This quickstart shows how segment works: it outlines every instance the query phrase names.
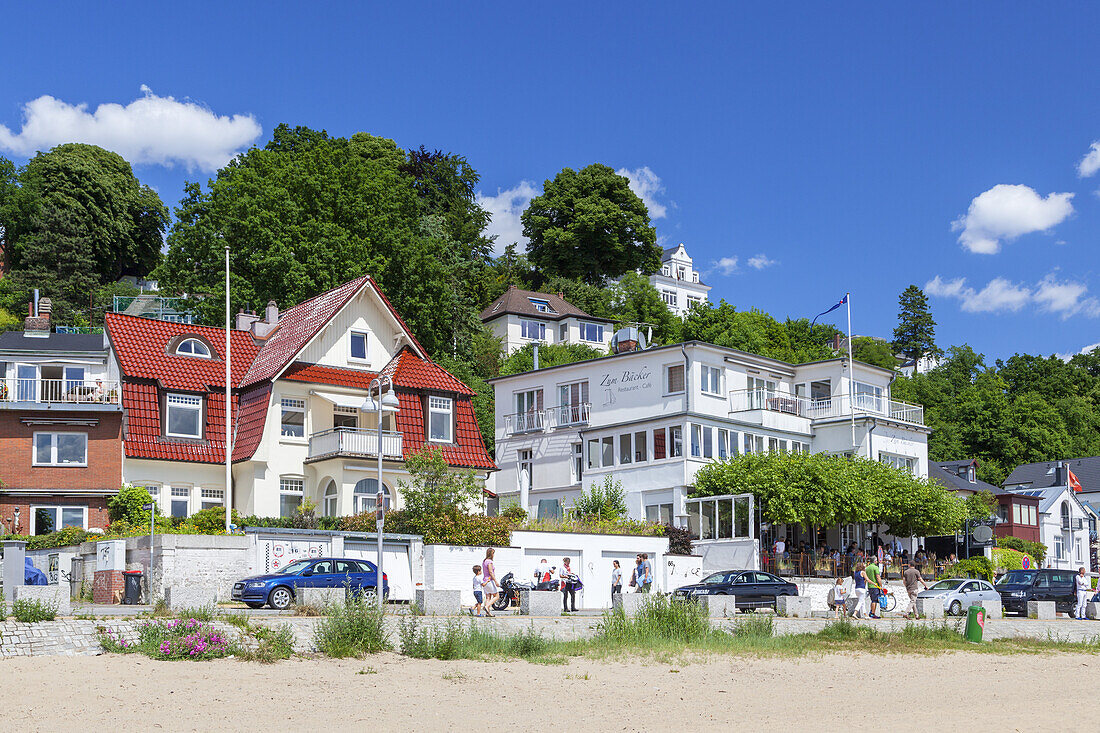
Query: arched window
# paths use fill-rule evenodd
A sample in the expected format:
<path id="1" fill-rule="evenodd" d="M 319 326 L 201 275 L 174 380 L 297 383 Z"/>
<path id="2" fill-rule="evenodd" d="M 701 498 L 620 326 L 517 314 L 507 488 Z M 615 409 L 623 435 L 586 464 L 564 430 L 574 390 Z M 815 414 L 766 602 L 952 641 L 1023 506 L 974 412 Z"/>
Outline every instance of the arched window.
<path id="1" fill-rule="evenodd" d="M 194 338 L 187 338 L 180 342 L 176 349 L 176 355 L 190 356 L 204 358 L 211 358 L 211 353 L 209 348 L 205 343 L 198 339 Z"/>
<path id="2" fill-rule="evenodd" d="M 367 478 L 356 482 L 353 492 L 354 514 L 376 510 L 376 498 L 378 482 L 376 478 Z M 388 486 L 383 483 L 382 488 L 384 499 L 383 507 L 388 511 L 391 507 L 391 499 L 392 495 Z"/>
<path id="3" fill-rule="evenodd" d="M 323 497 L 323 510 L 324 516 L 330 517 L 334 517 L 338 515 L 337 491 L 337 487 L 334 481 L 330 480 L 327 485 Z"/>
<path id="4" fill-rule="evenodd" d="M 1062 529 L 1070 529 L 1070 508 L 1068 502 L 1063 502 L 1061 509 Z"/>

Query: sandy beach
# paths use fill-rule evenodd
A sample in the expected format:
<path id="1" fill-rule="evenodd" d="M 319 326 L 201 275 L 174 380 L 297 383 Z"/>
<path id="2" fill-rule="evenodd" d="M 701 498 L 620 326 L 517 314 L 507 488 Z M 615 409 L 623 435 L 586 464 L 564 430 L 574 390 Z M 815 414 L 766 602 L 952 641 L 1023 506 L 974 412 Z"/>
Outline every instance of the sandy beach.
<path id="1" fill-rule="evenodd" d="M 1091 698 L 1100 669 L 1100 657 L 1074 654 L 996 656 L 987 654 L 953 653 L 940 656 L 829 655 L 803 659 L 718 658 L 681 664 L 653 660 L 616 662 L 576 659 L 565 665 L 538 665 L 525 662 L 418 661 L 386 653 L 362 660 L 293 659 L 269 667 L 230 659 L 198 663 L 153 661 L 143 657 L 110 655 L 91 658 L 27 657 L 0 661 L 5 726 L 22 730 L 82 731 L 107 725 L 113 729 L 216 730 L 420 729 L 451 730 L 491 727 L 524 730 L 648 730 L 707 729 L 724 724 L 845 729 L 851 722 L 851 696 L 882 700 L 889 731 L 944 730 L 1097 730 Z M 570 705 L 556 704 L 563 693 Z"/>

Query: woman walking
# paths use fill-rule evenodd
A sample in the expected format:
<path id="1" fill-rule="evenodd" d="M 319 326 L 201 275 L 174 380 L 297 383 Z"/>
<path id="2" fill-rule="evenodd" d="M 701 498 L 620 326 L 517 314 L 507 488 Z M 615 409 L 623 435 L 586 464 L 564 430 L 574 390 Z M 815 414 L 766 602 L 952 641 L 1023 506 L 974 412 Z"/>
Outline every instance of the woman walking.
<path id="1" fill-rule="evenodd" d="M 613 560 L 613 567 L 611 575 L 611 588 L 612 598 L 617 594 L 622 594 L 622 573 L 619 561 L 617 560 Z"/>
<path id="2" fill-rule="evenodd" d="M 852 574 L 855 599 L 855 605 L 852 614 L 852 618 L 864 619 L 863 605 L 867 594 L 867 576 L 865 572 L 865 563 L 859 562 L 855 567 Z"/>
<path id="3" fill-rule="evenodd" d="M 563 610 L 567 612 L 571 611 L 576 612 L 576 581 L 578 577 L 573 571 L 570 566 L 570 559 L 567 557 L 562 559 L 563 565 L 559 572 L 559 577 L 561 581 L 561 590 L 563 594 Z M 570 610 L 570 600 L 572 608 Z"/>
<path id="4" fill-rule="evenodd" d="M 482 578 L 484 594 L 484 605 L 485 615 L 489 617 L 494 617 L 490 610 L 494 602 L 497 598 L 499 592 L 493 559 L 495 553 L 495 549 L 491 547 L 486 550 L 486 556 L 482 563 Z"/>

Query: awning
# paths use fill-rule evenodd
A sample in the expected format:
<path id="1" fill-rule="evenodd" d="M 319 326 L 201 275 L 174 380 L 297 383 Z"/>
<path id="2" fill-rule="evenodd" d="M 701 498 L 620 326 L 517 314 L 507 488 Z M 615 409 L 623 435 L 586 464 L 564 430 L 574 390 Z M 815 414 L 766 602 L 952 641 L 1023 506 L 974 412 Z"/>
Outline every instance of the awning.
<path id="1" fill-rule="evenodd" d="M 361 409 L 366 399 L 366 396 L 360 396 L 343 394 L 316 390 L 313 390 L 309 393 L 326 400 L 337 406 L 355 409 Z"/>

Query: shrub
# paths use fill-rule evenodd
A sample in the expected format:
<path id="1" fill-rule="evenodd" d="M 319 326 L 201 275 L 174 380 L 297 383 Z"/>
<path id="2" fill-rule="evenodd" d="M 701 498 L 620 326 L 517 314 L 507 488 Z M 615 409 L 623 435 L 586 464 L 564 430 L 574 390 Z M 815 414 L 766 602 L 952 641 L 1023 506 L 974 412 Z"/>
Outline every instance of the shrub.
<path id="1" fill-rule="evenodd" d="M 651 523 L 640 520 L 625 519 L 607 520 L 562 518 L 564 519 L 541 519 L 528 522 L 522 529 L 562 532 L 620 534 L 643 536 L 662 536 L 665 530 L 663 525 Z"/>
<path id="2" fill-rule="evenodd" d="M 587 492 L 582 492 L 575 502 L 573 508 L 574 515 L 579 519 L 588 519 L 616 521 L 627 514 L 625 495 L 621 482 L 614 480 L 612 476 L 606 474 L 602 484 L 593 484 Z"/>
<path id="3" fill-rule="evenodd" d="M 217 533 L 225 530 L 225 507 L 215 507 L 198 511 L 187 518 L 186 524 L 191 525 L 198 533 Z M 240 517 L 237 511 L 233 509 L 232 522 L 240 526 Z"/>
<path id="4" fill-rule="evenodd" d="M 523 508 L 517 504 L 509 504 L 500 514 L 500 516 L 516 524 L 522 524 L 527 521 L 528 516 L 528 512 Z"/>
<path id="5" fill-rule="evenodd" d="M 663 533 L 669 540 L 669 554 L 690 555 L 693 553 L 692 534 L 689 529 L 683 528 L 668 524 L 665 524 Z"/>
<path id="6" fill-rule="evenodd" d="M 384 531 L 402 534 L 420 534 L 426 544 L 446 544 L 480 546 L 508 546 L 511 540 L 512 522 L 503 516 L 491 517 L 480 515 L 444 515 L 419 517 L 404 511 L 394 511 L 386 515 Z M 345 531 L 375 532 L 375 513 L 365 512 L 357 515 L 339 518 L 339 529 Z"/>
<path id="7" fill-rule="evenodd" d="M 382 612 L 373 604 L 362 598 L 348 600 L 343 604 L 336 604 L 330 607 L 328 615 L 320 620 L 315 628 L 315 642 L 319 650 L 324 654 L 331 657 L 347 657 L 379 652 L 390 648 Z"/>
<path id="8" fill-rule="evenodd" d="M 24 623 L 33 623 L 45 621 L 53 621 L 56 617 L 57 607 L 54 603 L 32 600 L 19 599 L 12 602 L 12 615 L 15 620 Z"/>
<path id="9" fill-rule="evenodd" d="M 152 497 L 144 486 L 123 485 L 117 494 L 108 500 L 108 511 L 109 521 L 113 523 L 119 520 L 124 520 L 131 525 L 143 524 L 147 527 L 149 523 L 149 513 L 142 508 L 144 504 L 152 503 Z"/>
<path id="10" fill-rule="evenodd" d="M 994 569 L 991 561 L 983 556 L 981 557 L 974 557 L 962 560 L 945 570 L 943 577 L 980 578 L 993 582 L 994 578 Z"/>
<path id="11" fill-rule="evenodd" d="M 1022 569 L 1022 560 L 1027 555 L 1012 549 L 996 547 L 991 550 L 992 558 L 992 563 L 995 570 L 1003 569 L 1007 571 Z M 1030 564 L 1032 568 L 1038 567 L 1033 558 Z"/>
<path id="12" fill-rule="evenodd" d="M 255 661 L 266 664 L 290 658 L 293 654 L 295 640 L 293 631 L 288 624 L 281 624 L 275 628 L 265 626 L 249 627 L 246 631 L 255 639 L 255 648 L 236 647 L 234 651 L 236 655 L 247 661 Z"/>
<path id="13" fill-rule="evenodd" d="M 1041 567 L 1046 555 L 1047 549 L 1046 545 L 1040 542 L 1034 542 L 1010 536 L 1008 537 L 998 538 L 997 542 L 1000 547 L 1014 550 L 1031 556 L 1035 561 L 1037 567 Z"/>

